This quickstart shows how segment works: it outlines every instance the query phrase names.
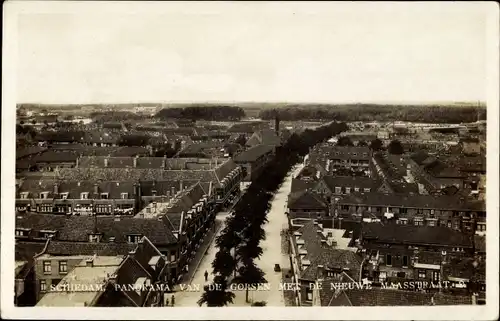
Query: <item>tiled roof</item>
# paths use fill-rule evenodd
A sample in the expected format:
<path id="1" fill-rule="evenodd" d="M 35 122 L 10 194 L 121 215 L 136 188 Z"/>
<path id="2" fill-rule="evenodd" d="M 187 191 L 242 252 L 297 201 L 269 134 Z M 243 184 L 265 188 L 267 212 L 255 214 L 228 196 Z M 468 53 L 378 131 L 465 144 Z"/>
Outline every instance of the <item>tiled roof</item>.
<path id="1" fill-rule="evenodd" d="M 233 158 L 235 162 L 254 162 L 260 157 L 267 154 L 272 152 L 274 147 L 269 145 L 257 145 L 253 147 L 252 147 L 247 150 L 240 153 Z"/>
<path id="2" fill-rule="evenodd" d="M 318 195 L 312 192 L 305 191 L 290 199 L 288 205 L 289 209 L 328 209 L 328 206 L 324 200 Z"/>
<path id="3" fill-rule="evenodd" d="M 471 210 L 482 211 L 485 209 L 485 205 L 483 201 L 463 200 L 457 196 L 451 196 L 417 195 L 395 194 L 389 194 L 373 192 L 368 193 L 352 193 L 339 200 L 339 204 L 348 204 L 382 206 L 394 207 L 417 208 L 437 209 L 446 210 Z"/>
<path id="4" fill-rule="evenodd" d="M 67 255 L 91 255 L 106 256 L 127 255 L 128 253 L 136 248 L 136 244 L 124 243 L 100 243 L 78 242 L 59 241 L 55 240 L 50 240 L 45 254 L 66 256 Z"/>
<path id="5" fill-rule="evenodd" d="M 351 187 L 366 188 L 370 188 L 371 190 L 375 190 L 380 187 L 382 181 L 367 177 L 361 177 L 339 176 L 333 176 L 329 175 L 323 177 L 323 179 L 329 188 L 333 191 L 335 190 L 335 187 Z"/>
<path id="6" fill-rule="evenodd" d="M 139 155 L 149 155 L 149 150 L 145 147 L 140 147 L 124 146 L 119 148 L 115 151 L 110 154 L 110 156 L 115 157 L 133 157 Z"/>
<path id="7" fill-rule="evenodd" d="M 233 124 L 228 130 L 228 132 L 235 133 L 253 133 L 257 130 L 264 127 L 269 127 L 269 124 L 266 122 L 262 122 L 258 121 L 256 122 L 242 122 Z"/>
<path id="8" fill-rule="evenodd" d="M 451 246 L 464 247 L 473 247 L 473 242 L 470 236 L 443 226 L 438 226 L 434 227 L 428 226 L 399 225 L 395 224 L 388 224 L 371 223 L 363 225 L 363 234 L 364 238 L 375 238 L 379 242 L 418 244 L 430 244 Z"/>
<path id="9" fill-rule="evenodd" d="M 34 242 L 22 241 L 16 240 L 15 245 L 15 261 L 25 261 L 32 262 L 35 255 L 42 253 L 45 247 L 46 242 Z"/>
<path id="10" fill-rule="evenodd" d="M 79 156 L 77 152 L 73 151 L 64 151 L 48 150 L 44 152 L 35 156 L 33 159 L 36 163 L 62 163 L 60 162 L 76 163 L 76 161 L 78 157 Z"/>
<path id="11" fill-rule="evenodd" d="M 116 274 L 116 283 L 124 286 L 121 292 L 135 304 L 133 305 L 140 307 L 143 303 L 147 295 L 147 291 L 142 291 L 138 293 L 132 289 L 128 289 L 126 286 L 131 284 L 134 285 L 139 278 L 150 278 L 150 276 L 146 270 L 132 257 L 128 256 L 121 264 Z"/>
<path id="12" fill-rule="evenodd" d="M 277 135 L 275 131 L 270 129 L 265 129 L 257 131 L 249 138 L 249 139 L 246 143 L 247 146 L 255 146 L 260 144 L 274 146 L 280 146 L 281 144 L 281 138 Z"/>
<path id="13" fill-rule="evenodd" d="M 317 181 L 306 180 L 296 179 L 292 179 L 291 189 L 291 193 L 295 193 L 304 191 L 308 189 L 314 188 L 318 183 Z"/>
<path id="14" fill-rule="evenodd" d="M 19 159 L 28 156 L 40 153 L 45 151 L 48 149 L 45 147 L 34 146 L 30 147 L 20 148 L 16 149 L 16 159 Z"/>
<path id="15" fill-rule="evenodd" d="M 89 239 L 88 235 L 97 231 L 103 234 L 103 242 L 108 242 L 110 237 L 114 237 L 116 243 L 127 243 L 127 234 L 142 235 L 146 236 L 155 244 L 173 244 L 178 241 L 170 229 L 160 220 L 156 219 L 126 218 L 116 220 L 112 217 L 71 216 L 46 214 L 26 214 L 16 216 L 16 227 L 31 228 L 34 230 L 54 230 L 58 231 L 57 240 L 62 241 L 85 242 Z"/>

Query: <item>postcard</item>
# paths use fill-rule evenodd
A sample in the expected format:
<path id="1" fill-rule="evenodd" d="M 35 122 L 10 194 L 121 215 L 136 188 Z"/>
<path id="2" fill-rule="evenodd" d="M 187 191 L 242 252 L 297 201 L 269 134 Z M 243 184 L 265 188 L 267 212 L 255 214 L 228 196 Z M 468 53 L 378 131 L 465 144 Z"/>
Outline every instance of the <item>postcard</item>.
<path id="1" fill-rule="evenodd" d="M 7 1 L 4 5 L 2 115 L 1 318 L 172 319 L 213 320 L 217 319 L 464 320 L 496 320 L 498 316 L 498 215 L 499 5 L 487 2 L 291 2 Z"/>

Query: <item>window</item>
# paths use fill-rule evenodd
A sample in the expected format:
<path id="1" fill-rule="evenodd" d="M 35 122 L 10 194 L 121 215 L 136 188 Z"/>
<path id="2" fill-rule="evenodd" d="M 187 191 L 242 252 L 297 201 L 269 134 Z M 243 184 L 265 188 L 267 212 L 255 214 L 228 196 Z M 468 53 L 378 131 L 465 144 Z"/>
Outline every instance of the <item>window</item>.
<path id="1" fill-rule="evenodd" d="M 370 192 L 370 188 L 364 188 L 364 192 Z"/>
<path id="2" fill-rule="evenodd" d="M 40 280 L 40 292 L 44 292 L 48 289 L 47 288 L 46 280 Z"/>
<path id="3" fill-rule="evenodd" d="M 59 273 L 67 273 L 67 261 L 59 261 Z"/>
<path id="4" fill-rule="evenodd" d="M 346 194 L 350 194 L 351 188 L 350 187 L 346 187 Z"/>
<path id="5" fill-rule="evenodd" d="M 128 199 L 128 193 L 121 193 L 121 199 Z"/>
<path id="6" fill-rule="evenodd" d="M 408 256 L 403 256 L 403 267 L 407 267 L 408 265 Z"/>
<path id="7" fill-rule="evenodd" d="M 435 220 L 428 220 L 428 226 L 436 226 L 436 224 Z"/>
<path id="8" fill-rule="evenodd" d="M 50 274 L 51 272 L 51 261 L 44 261 L 43 264 L 43 270 L 44 274 Z"/>
<path id="9" fill-rule="evenodd" d="M 335 187 L 335 194 L 341 194 L 341 187 Z"/>
<path id="10" fill-rule="evenodd" d="M 400 214 L 407 214 L 407 208 L 401 208 L 400 210 Z"/>
<path id="11" fill-rule="evenodd" d="M 175 253 L 171 253 L 170 257 L 170 261 L 173 262 L 175 262 L 176 258 L 176 254 Z"/>
<path id="12" fill-rule="evenodd" d="M 355 192 L 359 192 L 359 188 L 357 187 L 355 187 L 354 190 Z"/>
<path id="13" fill-rule="evenodd" d="M 46 192 L 41 192 L 40 195 L 40 199 L 47 199 L 48 195 L 48 193 Z"/>
<path id="14" fill-rule="evenodd" d="M 387 255 L 386 260 L 386 264 L 387 266 L 391 266 L 392 264 L 392 257 L 391 255 Z"/>
<path id="15" fill-rule="evenodd" d="M 341 209 L 346 211 L 349 210 L 349 205 L 343 205 L 342 204 Z"/>
<path id="16" fill-rule="evenodd" d="M 157 191 L 156 190 L 152 190 L 152 195 L 153 197 L 157 196 Z"/>
<path id="17" fill-rule="evenodd" d="M 312 301 L 313 293 L 311 288 L 310 290 L 309 286 L 307 289 L 306 287 L 306 300 L 311 301 Z"/>
<path id="18" fill-rule="evenodd" d="M 65 193 L 61 193 L 61 199 L 66 200 L 68 198 L 68 194 L 66 191 Z"/>
<path id="19" fill-rule="evenodd" d="M 427 278 L 426 277 L 426 271 L 424 270 L 419 270 L 418 273 L 418 278 L 423 279 Z"/>
<path id="20" fill-rule="evenodd" d="M 100 235 L 94 234 L 90 234 L 89 237 L 89 242 L 94 243 L 99 242 L 100 238 Z"/>
<path id="21" fill-rule="evenodd" d="M 28 192 L 23 192 L 21 193 L 20 194 L 20 198 L 23 199 L 27 199 L 28 197 Z"/>
<path id="22" fill-rule="evenodd" d="M 101 199 L 108 199 L 108 193 L 101 193 Z"/>
<path id="23" fill-rule="evenodd" d="M 127 237 L 127 241 L 130 243 L 138 243 L 140 241 L 141 237 L 140 235 L 128 235 Z"/>
<path id="24" fill-rule="evenodd" d="M 88 199 L 88 192 L 84 192 L 80 194 L 80 198 L 83 199 Z"/>

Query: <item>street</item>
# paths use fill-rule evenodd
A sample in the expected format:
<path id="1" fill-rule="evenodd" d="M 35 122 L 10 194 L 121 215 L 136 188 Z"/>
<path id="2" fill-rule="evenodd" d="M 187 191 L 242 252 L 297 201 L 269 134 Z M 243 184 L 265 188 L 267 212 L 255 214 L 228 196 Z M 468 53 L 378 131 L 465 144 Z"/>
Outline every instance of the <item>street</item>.
<path id="1" fill-rule="evenodd" d="M 266 240 L 261 243 L 264 252 L 261 258 L 255 262 L 265 272 L 265 277 L 271 287 L 270 291 L 249 291 L 249 299 L 251 302 L 266 301 L 268 306 L 285 306 L 283 294 L 279 287 L 283 273 L 274 271 L 274 264 L 280 264 L 281 268 L 290 268 L 289 258 L 287 254 L 281 254 L 281 230 L 288 228 L 287 216 L 285 214 L 288 195 L 290 191 L 292 178 L 303 168 L 302 164 L 293 168 L 291 172 L 286 178 L 274 197 L 270 210 L 267 217 L 269 221 L 264 227 L 266 234 Z M 174 293 L 177 307 L 198 307 L 197 301 L 199 300 L 203 292 L 203 286 L 210 283 L 213 278 L 211 265 L 215 257 L 217 249 L 215 246 L 214 237 L 207 251 L 195 272 L 191 282 L 192 288 Z M 245 291 L 234 291 L 236 296 L 232 306 L 250 306 L 251 303 L 245 303 Z M 216 220 L 222 222 L 221 226 L 216 235 L 219 235 L 225 224 L 225 220 L 230 212 L 222 212 L 217 215 Z M 209 274 L 208 280 L 206 283 L 204 275 L 206 270 Z"/>

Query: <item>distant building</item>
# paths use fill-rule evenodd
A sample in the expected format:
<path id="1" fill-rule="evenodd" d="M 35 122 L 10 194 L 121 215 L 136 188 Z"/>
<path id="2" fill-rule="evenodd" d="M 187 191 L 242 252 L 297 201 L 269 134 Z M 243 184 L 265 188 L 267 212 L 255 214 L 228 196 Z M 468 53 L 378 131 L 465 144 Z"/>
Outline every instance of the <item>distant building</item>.
<path id="1" fill-rule="evenodd" d="M 269 162 L 273 159 L 274 153 L 274 147 L 269 145 L 257 145 L 238 154 L 233 158 L 234 162 L 240 166 L 243 170 L 244 175 L 243 180 L 248 181 L 252 181 L 258 178 L 262 173 L 262 171 Z"/>

